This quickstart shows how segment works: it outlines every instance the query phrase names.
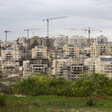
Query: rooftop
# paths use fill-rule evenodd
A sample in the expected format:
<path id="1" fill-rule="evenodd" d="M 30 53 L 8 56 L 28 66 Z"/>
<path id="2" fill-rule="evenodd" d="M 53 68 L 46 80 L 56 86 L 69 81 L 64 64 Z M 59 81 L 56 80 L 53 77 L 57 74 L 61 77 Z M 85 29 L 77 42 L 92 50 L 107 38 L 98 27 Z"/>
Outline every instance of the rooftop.
<path id="1" fill-rule="evenodd" d="M 112 57 L 110 56 L 106 56 L 104 57 L 100 57 L 100 60 L 103 61 L 112 61 Z"/>

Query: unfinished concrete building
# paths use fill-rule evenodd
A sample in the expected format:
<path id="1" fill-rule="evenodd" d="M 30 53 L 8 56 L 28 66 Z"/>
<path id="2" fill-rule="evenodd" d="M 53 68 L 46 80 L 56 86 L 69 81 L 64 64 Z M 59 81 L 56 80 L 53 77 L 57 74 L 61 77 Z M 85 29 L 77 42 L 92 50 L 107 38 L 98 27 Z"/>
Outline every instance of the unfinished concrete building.
<path id="1" fill-rule="evenodd" d="M 23 77 L 33 76 L 31 75 L 34 74 L 38 72 L 41 73 L 48 73 L 49 71 L 48 72 L 49 63 L 47 59 L 29 59 L 31 60 L 23 61 Z"/>
<path id="2" fill-rule="evenodd" d="M 78 64 L 76 65 L 71 65 L 70 68 L 70 74 L 68 76 L 69 79 L 76 80 L 82 77 L 80 76 L 85 72 L 87 72 L 87 67 L 83 65 Z"/>

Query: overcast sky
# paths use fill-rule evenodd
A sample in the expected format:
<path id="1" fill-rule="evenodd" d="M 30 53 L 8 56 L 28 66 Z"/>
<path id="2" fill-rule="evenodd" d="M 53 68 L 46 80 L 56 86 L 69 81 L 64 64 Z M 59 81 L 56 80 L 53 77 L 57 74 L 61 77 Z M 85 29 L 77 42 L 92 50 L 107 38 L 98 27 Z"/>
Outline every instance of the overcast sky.
<path id="1" fill-rule="evenodd" d="M 0 39 L 4 41 L 5 40 L 5 36 L 4 31 L 7 30 L 12 31 L 12 32 L 8 34 L 8 40 L 14 40 L 18 38 L 19 37 L 26 36 L 26 32 L 24 32 L 24 29 L 41 28 L 43 29 L 41 30 L 30 31 L 30 37 L 32 36 L 34 31 L 34 35 L 45 36 L 46 36 L 46 21 L 43 22 L 43 19 L 50 18 L 65 16 L 67 16 L 67 18 L 52 20 L 50 22 L 50 36 L 56 36 L 61 34 L 64 35 L 81 35 L 88 36 L 86 35 L 88 34 L 83 31 L 79 31 L 75 30 L 73 31 L 68 29 L 71 28 L 79 28 L 77 29 L 83 28 L 92 27 L 90 28 L 96 30 L 91 32 L 91 36 L 93 37 L 101 35 L 105 35 L 105 36 L 109 37 L 110 40 L 112 40 L 112 16 L 111 12 L 112 8 L 112 0 L 0 0 Z M 101 30 L 104 31 L 102 33 L 97 30 Z"/>

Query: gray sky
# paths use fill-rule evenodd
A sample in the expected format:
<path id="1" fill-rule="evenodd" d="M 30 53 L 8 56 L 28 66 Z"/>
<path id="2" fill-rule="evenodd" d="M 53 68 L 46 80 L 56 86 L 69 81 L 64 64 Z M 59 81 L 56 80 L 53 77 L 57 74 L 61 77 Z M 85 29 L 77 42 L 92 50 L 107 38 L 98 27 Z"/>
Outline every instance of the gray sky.
<path id="1" fill-rule="evenodd" d="M 32 31 L 36 35 L 42 36 L 46 36 L 46 21 L 43 22 L 43 19 L 55 17 L 67 16 L 67 18 L 59 19 L 50 21 L 50 36 L 56 36 L 61 34 L 70 35 L 81 35 L 88 36 L 86 35 L 88 34 L 83 31 L 79 31 L 75 30 L 76 31 L 67 30 L 70 28 L 84 28 L 91 27 L 91 29 L 97 30 L 101 30 L 104 32 L 100 33 L 99 31 L 95 31 L 91 32 L 91 36 L 95 36 L 104 35 L 108 36 L 111 41 L 112 39 L 112 31 L 111 33 L 112 27 L 112 16 L 111 12 L 112 4 L 112 0 L 0 0 L 0 39 L 5 40 L 5 37 L 4 30 L 8 30 L 12 31 L 12 32 L 8 34 L 8 40 L 14 40 L 18 38 L 19 37 L 26 36 L 26 32 L 22 31 L 27 28 L 33 29 L 31 28 L 42 28 L 42 30 L 40 30 L 30 31 L 30 36 L 32 36 Z"/>

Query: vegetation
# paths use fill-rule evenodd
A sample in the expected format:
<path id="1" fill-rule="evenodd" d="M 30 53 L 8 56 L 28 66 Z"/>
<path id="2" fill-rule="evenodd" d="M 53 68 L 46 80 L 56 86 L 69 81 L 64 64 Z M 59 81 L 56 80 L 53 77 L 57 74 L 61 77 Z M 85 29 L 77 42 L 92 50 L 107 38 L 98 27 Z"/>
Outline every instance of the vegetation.
<path id="1" fill-rule="evenodd" d="M 73 84 L 73 91 L 75 96 L 88 96 L 95 95 L 99 95 L 103 96 L 101 95 L 111 96 L 112 94 L 112 78 L 109 79 L 109 78 L 102 74 L 93 74 L 89 76 L 85 76 L 78 80 Z"/>
<path id="2" fill-rule="evenodd" d="M 6 105 L 6 95 L 0 95 L 0 107 L 2 107 Z"/>
<path id="3" fill-rule="evenodd" d="M 112 110 L 112 78 L 109 78 L 104 75 L 100 74 L 83 75 L 82 78 L 79 79 L 74 82 L 75 81 L 64 79 L 62 78 L 49 76 L 45 74 L 41 73 L 37 73 L 32 77 L 27 78 L 17 82 L 11 89 L 11 93 L 16 94 L 16 96 L 12 95 L 7 95 L 7 97 L 4 95 L 0 95 L 0 112 L 49 112 L 76 112 L 74 111 L 84 112 L 88 111 L 89 112 L 111 112 Z"/>
<path id="4" fill-rule="evenodd" d="M 52 95 L 69 96 L 75 96 L 79 97 L 92 96 L 98 96 L 96 95 L 105 96 L 111 96 L 112 94 L 112 78 L 109 78 L 104 75 L 100 74 L 96 74 L 88 75 L 90 76 L 85 75 L 80 79 L 74 82 L 70 80 L 68 80 L 61 78 L 54 77 L 48 76 L 44 74 L 37 74 L 32 77 L 26 78 L 28 79 L 22 79 L 24 80 L 20 81 L 14 85 L 13 92 L 17 94 L 32 95 L 32 96 L 43 95 Z"/>
<path id="5" fill-rule="evenodd" d="M 102 98 L 100 97 L 96 98 L 92 97 L 77 97 L 59 96 L 50 95 L 44 96 L 46 95 L 36 96 L 32 96 L 20 97 L 9 95 L 7 98 L 6 102 L 6 106 L 1 108 L 0 107 L 0 112 L 111 112 L 112 110 L 112 97 L 106 97 L 106 100 L 103 96 Z M 91 107 L 91 98 L 92 98 L 93 102 L 93 104 Z M 88 105 L 87 102 L 90 102 Z"/>

